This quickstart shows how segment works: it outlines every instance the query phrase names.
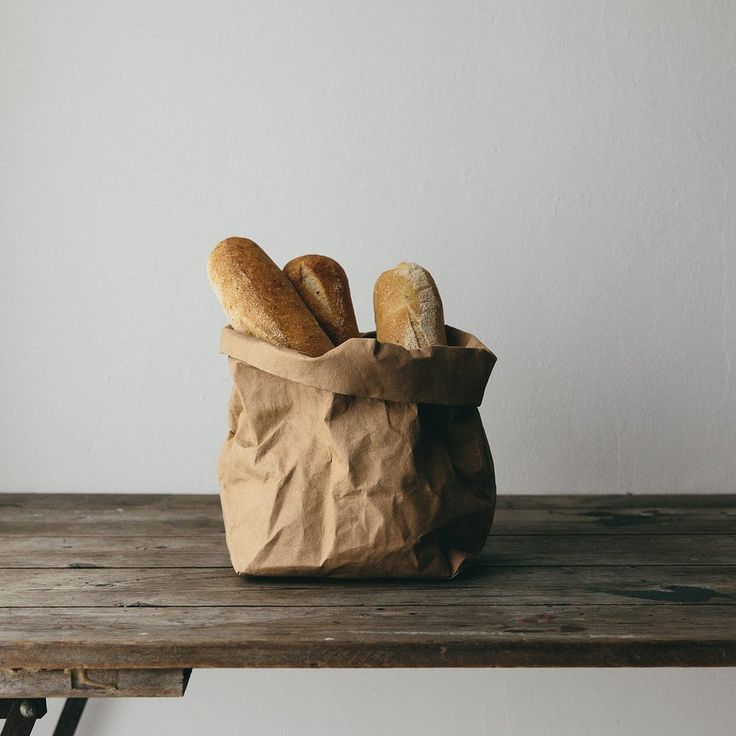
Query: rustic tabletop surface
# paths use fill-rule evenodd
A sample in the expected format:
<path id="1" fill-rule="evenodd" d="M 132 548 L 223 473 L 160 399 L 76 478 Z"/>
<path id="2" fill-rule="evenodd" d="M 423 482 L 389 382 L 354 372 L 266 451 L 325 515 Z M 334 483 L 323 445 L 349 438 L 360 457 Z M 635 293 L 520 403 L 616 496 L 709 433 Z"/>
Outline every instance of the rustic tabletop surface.
<path id="1" fill-rule="evenodd" d="M 493 532 L 479 565 L 454 581 L 327 581 L 248 579 L 234 575 L 227 554 L 217 495 L 150 495 L 0 494 L 0 694 L 181 694 L 185 670 L 192 667 L 577 666 L 736 665 L 736 496 L 501 496 Z"/>

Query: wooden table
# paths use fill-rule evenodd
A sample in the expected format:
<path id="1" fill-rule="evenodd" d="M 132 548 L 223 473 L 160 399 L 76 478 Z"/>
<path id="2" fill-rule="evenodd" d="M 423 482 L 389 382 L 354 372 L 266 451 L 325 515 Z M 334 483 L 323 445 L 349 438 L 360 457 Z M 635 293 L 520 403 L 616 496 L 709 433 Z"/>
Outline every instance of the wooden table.
<path id="1" fill-rule="evenodd" d="M 327 581 L 248 579 L 234 575 L 227 556 L 217 495 L 98 495 L 0 494 L 0 699 L 0 716 L 9 715 L 5 728 L 20 735 L 48 697 L 67 697 L 67 720 L 56 734 L 71 734 L 88 696 L 182 696 L 191 668 L 210 667 L 727 666 L 736 664 L 736 495 L 675 496 L 501 496 L 494 529 L 479 565 L 455 581 Z"/>

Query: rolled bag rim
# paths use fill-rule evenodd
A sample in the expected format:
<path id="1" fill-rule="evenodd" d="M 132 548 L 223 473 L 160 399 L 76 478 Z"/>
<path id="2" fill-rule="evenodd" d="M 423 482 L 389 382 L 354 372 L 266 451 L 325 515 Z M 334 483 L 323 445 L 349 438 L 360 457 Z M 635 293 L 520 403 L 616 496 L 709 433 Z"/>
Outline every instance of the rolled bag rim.
<path id="1" fill-rule="evenodd" d="M 334 393 L 404 403 L 422 403 L 452 406 L 480 406 L 487 383 L 497 359 L 494 353 L 473 335 L 447 325 L 448 346 L 433 346 L 412 350 L 390 343 L 378 343 L 374 333 L 365 333 L 357 338 L 351 338 L 319 357 L 311 357 L 294 350 L 273 345 L 253 336 L 239 332 L 227 324 L 221 332 L 220 352 L 235 360 L 289 381 Z"/>

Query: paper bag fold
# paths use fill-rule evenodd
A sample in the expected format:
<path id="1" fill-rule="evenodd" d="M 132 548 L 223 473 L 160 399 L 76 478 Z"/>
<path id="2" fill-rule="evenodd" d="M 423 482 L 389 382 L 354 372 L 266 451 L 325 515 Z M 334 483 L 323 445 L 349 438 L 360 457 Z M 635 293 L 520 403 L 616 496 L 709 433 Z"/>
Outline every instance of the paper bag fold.
<path id="1" fill-rule="evenodd" d="M 229 432 L 217 463 L 227 543 L 235 571 L 251 575 L 361 577 L 451 577 L 480 552 L 490 530 L 495 502 L 494 466 L 477 409 L 496 357 L 472 335 L 447 327 L 449 346 L 409 351 L 397 345 L 380 344 L 371 336 L 351 339 L 317 359 L 271 345 L 225 327 L 220 348 L 228 355 L 233 384 L 229 410 Z"/>

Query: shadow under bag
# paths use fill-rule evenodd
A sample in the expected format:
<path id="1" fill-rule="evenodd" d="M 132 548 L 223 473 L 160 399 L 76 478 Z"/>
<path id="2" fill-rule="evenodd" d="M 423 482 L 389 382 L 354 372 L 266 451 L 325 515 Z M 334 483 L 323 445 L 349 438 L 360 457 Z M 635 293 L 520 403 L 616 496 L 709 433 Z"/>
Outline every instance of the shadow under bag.
<path id="1" fill-rule="evenodd" d="M 222 332 L 221 352 L 227 354 L 234 384 L 229 407 L 229 432 L 219 458 L 218 471 L 227 543 L 233 566 L 238 573 L 266 576 L 450 578 L 481 551 L 491 527 L 496 495 L 493 463 L 478 410 L 496 357 L 479 340 L 467 333 L 447 326 L 448 345 L 409 351 L 400 346 L 377 342 L 373 334 L 348 341 L 315 359 L 226 328 Z"/>

